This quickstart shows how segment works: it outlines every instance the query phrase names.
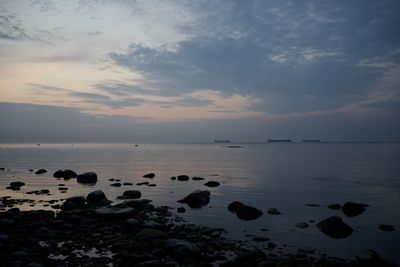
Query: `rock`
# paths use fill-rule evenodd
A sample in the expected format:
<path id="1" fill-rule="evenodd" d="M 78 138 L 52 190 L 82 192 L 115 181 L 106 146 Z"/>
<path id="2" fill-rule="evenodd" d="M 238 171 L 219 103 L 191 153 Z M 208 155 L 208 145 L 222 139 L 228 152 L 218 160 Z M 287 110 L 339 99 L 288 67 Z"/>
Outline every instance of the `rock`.
<path id="1" fill-rule="evenodd" d="M 41 195 L 45 194 L 49 194 L 50 192 L 50 190 L 46 189 L 42 189 L 40 190 L 39 191 L 40 196 Z"/>
<path id="2" fill-rule="evenodd" d="M 366 204 L 363 204 L 351 202 L 346 202 L 342 207 L 342 212 L 348 217 L 354 217 L 359 215 L 365 211 Z"/>
<path id="3" fill-rule="evenodd" d="M 339 210 L 341 207 L 341 205 L 336 203 L 328 205 L 328 208 L 335 210 Z"/>
<path id="4" fill-rule="evenodd" d="M 179 175 L 177 178 L 178 181 L 188 181 L 189 179 L 190 178 L 186 175 Z"/>
<path id="5" fill-rule="evenodd" d="M 232 212 L 237 212 L 237 210 L 241 207 L 246 205 L 238 201 L 235 201 L 231 203 L 228 206 L 228 210 Z"/>
<path id="6" fill-rule="evenodd" d="M 173 180 L 176 180 L 176 177 L 174 176 L 169 179 Z"/>
<path id="7" fill-rule="evenodd" d="M 153 183 L 152 184 L 148 184 L 147 186 L 152 187 L 156 187 L 157 185 Z"/>
<path id="8" fill-rule="evenodd" d="M 149 182 L 139 182 L 141 183 L 137 183 L 135 184 L 139 186 L 144 185 L 149 185 Z"/>
<path id="9" fill-rule="evenodd" d="M 110 186 L 117 187 L 121 187 L 121 183 L 117 182 L 118 183 L 114 183 L 110 184 Z"/>
<path id="10" fill-rule="evenodd" d="M 65 180 L 73 178 L 77 178 L 78 176 L 78 175 L 75 171 L 68 169 L 66 169 L 62 172 L 64 172 L 64 176 L 63 177 Z"/>
<path id="11" fill-rule="evenodd" d="M 177 210 L 178 213 L 183 213 L 187 210 L 183 207 L 178 207 Z"/>
<path id="12" fill-rule="evenodd" d="M 81 209 L 85 207 L 86 201 L 85 197 L 83 196 L 74 196 L 76 197 L 71 197 L 66 199 L 64 203 L 61 205 L 60 209 L 64 211 L 72 210 L 77 209 Z"/>
<path id="13" fill-rule="evenodd" d="M 68 189 L 68 187 L 59 187 L 58 190 L 63 191 L 69 190 Z"/>
<path id="14" fill-rule="evenodd" d="M 368 249 L 363 251 L 355 256 L 356 262 L 351 266 L 360 267 L 395 267 L 395 264 L 384 259 L 380 254 L 375 251 L 371 249 Z"/>
<path id="15" fill-rule="evenodd" d="M 296 227 L 301 228 L 308 228 L 309 226 L 309 224 L 304 222 L 299 222 L 301 223 L 298 223 L 297 222 Z"/>
<path id="16" fill-rule="evenodd" d="M 276 244 L 272 242 L 268 242 L 267 246 L 269 249 L 273 249 L 278 246 Z"/>
<path id="17" fill-rule="evenodd" d="M 155 174 L 153 173 L 150 173 L 143 175 L 143 178 L 150 178 L 151 179 L 155 177 Z"/>
<path id="18" fill-rule="evenodd" d="M 156 239 L 166 239 L 167 237 L 167 235 L 163 232 L 159 230 L 153 229 L 144 229 L 138 233 L 135 237 L 135 240 L 142 241 L 144 241 Z"/>
<path id="19" fill-rule="evenodd" d="M 265 242 L 270 240 L 270 238 L 266 237 L 258 236 L 256 236 L 252 238 L 253 241 L 260 242 Z"/>
<path id="20" fill-rule="evenodd" d="M 390 232 L 395 231 L 395 227 L 392 225 L 384 224 L 380 224 L 378 227 L 380 230 Z"/>
<path id="21" fill-rule="evenodd" d="M 174 262 L 166 262 L 158 260 L 147 260 L 140 263 L 134 266 L 139 267 L 174 267 L 178 266 L 178 264 Z"/>
<path id="22" fill-rule="evenodd" d="M 267 210 L 268 214 L 275 215 L 279 215 L 282 213 L 276 208 L 271 208 Z"/>
<path id="23" fill-rule="evenodd" d="M 95 210 L 95 214 L 96 214 L 103 217 L 107 217 L 121 219 L 126 219 L 136 214 L 136 210 L 133 208 L 120 208 L 112 207 L 110 208 L 99 208 Z"/>
<path id="24" fill-rule="evenodd" d="M 111 201 L 107 199 L 105 193 L 101 190 L 97 190 L 88 194 L 86 198 L 87 204 L 94 207 L 104 206 L 110 204 L 111 202 Z"/>
<path id="25" fill-rule="evenodd" d="M 16 190 L 20 190 L 20 187 L 24 186 L 26 184 L 23 182 L 17 181 L 15 182 L 11 182 L 9 187 L 11 188 L 9 189 Z"/>
<path id="26" fill-rule="evenodd" d="M 210 192 L 205 190 L 206 191 L 196 190 L 181 200 L 177 201 L 180 203 L 184 203 L 188 204 L 191 208 L 199 208 L 203 206 L 208 204 L 210 199 Z"/>
<path id="27" fill-rule="evenodd" d="M 210 187 L 216 187 L 220 185 L 220 183 L 216 181 L 209 181 L 207 182 L 203 185 Z"/>
<path id="28" fill-rule="evenodd" d="M 136 190 L 128 190 L 123 193 L 123 197 L 127 199 L 137 199 L 141 197 L 142 195 L 140 191 Z"/>
<path id="29" fill-rule="evenodd" d="M 353 233 L 353 229 L 350 226 L 343 222 L 343 221 L 340 217 L 336 216 L 332 216 L 318 223 L 317 226 L 320 231 L 332 238 L 337 239 L 341 239 L 345 238 L 349 236 Z"/>
<path id="30" fill-rule="evenodd" d="M 78 183 L 89 184 L 95 184 L 97 181 L 97 174 L 93 172 L 88 172 L 80 174 L 77 177 L 77 181 Z"/>
<path id="31" fill-rule="evenodd" d="M 258 218 L 263 215 L 263 212 L 260 210 L 254 207 L 246 205 L 240 207 L 239 208 L 236 213 L 237 217 L 242 220 L 254 220 Z"/>
<path id="32" fill-rule="evenodd" d="M 132 183 L 128 182 L 124 182 L 123 185 L 128 186 L 130 186 L 134 184 Z"/>
<path id="33" fill-rule="evenodd" d="M 200 257 L 201 253 L 198 247 L 192 243 L 185 240 L 173 239 L 168 239 L 166 243 L 166 249 L 169 254 L 175 257 L 183 259 L 196 259 Z"/>
<path id="34" fill-rule="evenodd" d="M 306 204 L 306 206 L 311 207 L 320 207 L 320 205 L 319 204 L 309 203 L 311 204 Z"/>
<path id="35" fill-rule="evenodd" d="M 131 225 L 134 226 L 136 226 L 140 224 L 139 220 L 138 220 L 134 218 L 128 218 L 126 222 Z"/>
<path id="36" fill-rule="evenodd" d="M 205 179 L 201 177 L 195 177 L 197 176 L 193 177 L 192 176 L 192 180 L 196 181 L 203 180 Z"/>
<path id="37" fill-rule="evenodd" d="M 62 170 L 56 170 L 58 171 L 54 172 L 53 177 L 58 178 L 63 178 L 64 176 L 64 171 Z"/>
<path id="38" fill-rule="evenodd" d="M 3 171 L 6 169 L 3 167 L 1 167 L 0 170 Z"/>
<path id="39" fill-rule="evenodd" d="M 36 171 L 35 174 L 38 174 L 36 175 L 47 173 L 47 170 L 45 169 L 40 169 Z"/>

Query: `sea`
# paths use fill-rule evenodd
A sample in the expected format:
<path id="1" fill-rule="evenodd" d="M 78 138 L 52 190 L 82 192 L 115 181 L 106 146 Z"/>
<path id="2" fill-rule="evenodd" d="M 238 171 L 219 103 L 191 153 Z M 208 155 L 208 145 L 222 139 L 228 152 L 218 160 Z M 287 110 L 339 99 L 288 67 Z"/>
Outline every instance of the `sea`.
<path id="1" fill-rule="evenodd" d="M 400 152 L 400 143 L 240 143 L 236 144 L 210 143 L 162 144 L 0 144 L 0 167 L 6 169 L 0 172 L 0 196 L 40 200 L 63 199 L 72 196 L 85 195 L 95 190 L 103 190 L 109 199 L 117 203 L 117 197 L 127 190 L 136 189 L 142 191 L 142 198 L 151 199 L 154 205 L 166 205 L 174 209 L 184 206 L 187 212 L 177 214 L 186 222 L 227 229 L 227 237 L 255 247 L 266 245 L 252 240 L 254 236 L 268 237 L 281 248 L 288 250 L 300 248 L 315 249 L 317 253 L 325 253 L 329 255 L 350 258 L 364 249 L 372 249 L 400 265 Z M 346 239 L 333 239 L 320 232 L 316 225 L 320 221 L 331 216 L 339 216 L 354 229 L 354 233 Z M 59 180 L 52 176 L 57 169 L 71 169 L 79 173 L 91 171 L 96 172 L 99 180 L 95 185 L 79 185 L 75 179 Z M 240 201 L 263 211 L 264 215 L 253 221 L 242 221 L 226 208 L 232 201 Z M 197 210 L 176 202 L 197 189 L 211 191 L 211 199 L 208 205 Z M 346 217 L 341 210 L 328 209 L 327 205 L 334 203 L 343 204 L 348 201 L 369 204 L 364 213 L 355 217 Z M 204 181 L 174 181 L 169 178 L 182 174 L 203 177 Z M 13 181 L 22 181 L 27 184 L 18 191 L 12 191 L 5 188 Z M 51 196 L 40 196 L 32 195 L 25 192 L 49 188 Z M 133 186 L 112 187 L 110 179 L 119 179 L 123 182 L 131 182 Z M 395 232 L 384 232 L 377 227 L 381 224 L 394 224 Z M 26 204 L 18 207 L 22 210 L 50 208 L 39 203 L 32 207 Z M 203 184 L 208 181 L 218 181 L 221 186 L 210 188 Z M 268 208 L 277 208 L 282 215 L 272 215 L 267 213 Z M 57 188 L 61 182 L 70 189 L 62 194 Z M 47 169 L 47 174 L 38 175 L 28 170 Z M 145 181 L 155 183 L 155 187 L 135 185 Z M 141 177 L 148 173 L 156 173 L 154 180 Z M 310 226 L 303 229 L 295 226 L 300 222 L 306 222 Z"/>

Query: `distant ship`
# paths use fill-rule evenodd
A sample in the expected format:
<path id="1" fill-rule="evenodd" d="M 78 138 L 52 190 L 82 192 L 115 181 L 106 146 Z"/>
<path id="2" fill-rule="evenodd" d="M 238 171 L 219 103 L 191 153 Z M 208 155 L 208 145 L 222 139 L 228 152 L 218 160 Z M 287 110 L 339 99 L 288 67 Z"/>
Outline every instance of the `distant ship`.
<path id="1" fill-rule="evenodd" d="M 319 143 L 322 141 L 318 139 L 303 139 L 302 142 L 305 143 Z"/>
<path id="2" fill-rule="evenodd" d="M 275 143 L 288 142 L 292 142 L 292 140 L 290 139 L 272 139 L 270 138 L 266 141 L 269 143 Z"/>
<path id="3" fill-rule="evenodd" d="M 229 140 L 220 140 L 216 139 L 215 141 L 214 139 L 214 143 L 231 143 L 231 141 Z"/>

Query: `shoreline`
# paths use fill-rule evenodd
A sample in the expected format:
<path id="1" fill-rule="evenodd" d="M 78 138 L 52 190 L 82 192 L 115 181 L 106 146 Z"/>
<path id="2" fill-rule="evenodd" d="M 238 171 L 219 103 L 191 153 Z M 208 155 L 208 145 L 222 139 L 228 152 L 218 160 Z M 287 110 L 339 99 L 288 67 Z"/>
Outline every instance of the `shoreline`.
<path id="1" fill-rule="evenodd" d="M 346 259 L 330 256 L 311 249 L 298 248 L 295 252 L 284 247 L 278 247 L 268 239 L 257 240 L 264 243 L 265 247 L 256 249 L 241 242 L 232 240 L 225 236 L 225 230 L 193 224 L 186 224 L 173 208 L 166 206 L 157 207 L 151 204 L 151 200 L 128 199 L 113 206 L 101 190 L 97 190 L 86 196 L 71 197 L 65 200 L 45 200 L 56 208 L 60 208 L 59 212 L 44 210 L 21 211 L 15 206 L 22 202 L 30 203 L 34 200 L 16 199 L 0 197 L 0 208 L 7 211 L 0 212 L 0 260 L 7 266 L 93 266 L 299 266 L 395 266 L 395 264 L 385 260 L 373 250 L 367 250 L 351 259 Z"/>

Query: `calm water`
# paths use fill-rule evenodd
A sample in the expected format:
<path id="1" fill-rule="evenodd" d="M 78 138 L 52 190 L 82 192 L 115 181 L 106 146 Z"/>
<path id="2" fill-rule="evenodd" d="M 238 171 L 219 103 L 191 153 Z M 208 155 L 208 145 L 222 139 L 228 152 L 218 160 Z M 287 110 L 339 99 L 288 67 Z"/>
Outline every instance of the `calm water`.
<path id="1" fill-rule="evenodd" d="M 272 241 L 280 245 L 308 247 L 324 250 L 330 254 L 347 257 L 367 248 L 372 248 L 400 264 L 398 249 L 400 245 L 400 144 L 312 144 L 292 143 L 290 144 L 242 144 L 243 148 L 229 148 L 220 144 L 195 144 L 163 145 L 143 144 L 135 147 L 131 144 L 74 144 L 10 145 L 0 145 L 0 166 L 10 170 L 0 172 L 0 196 L 10 195 L 17 198 L 58 199 L 73 195 L 84 195 L 96 189 L 105 191 L 109 199 L 113 200 L 125 190 L 132 189 L 139 189 L 145 198 L 152 199 L 156 205 L 182 206 L 176 201 L 196 189 L 207 189 L 211 191 L 211 200 L 209 205 L 201 209 L 193 210 L 188 209 L 182 216 L 188 221 L 227 229 L 233 239 L 250 240 L 245 234 L 252 234 L 270 237 Z M 319 221 L 333 215 L 338 215 L 354 228 L 355 233 L 347 239 L 333 240 L 319 232 L 314 223 L 307 230 L 294 227 L 296 223 L 312 220 Z M 58 180 L 52 177 L 53 171 L 67 168 L 72 169 L 78 172 L 95 171 L 100 178 L 96 186 L 85 186 L 77 184 L 75 178 L 68 181 Z M 256 207 L 264 211 L 264 216 L 252 222 L 241 221 L 233 214 L 227 211 L 227 205 L 235 199 Z M 341 212 L 328 209 L 326 205 L 333 203 L 343 203 L 347 201 L 354 201 L 371 205 L 361 216 L 346 218 Z M 135 186 L 110 187 L 108 179 L 113 178 L 135 183 L 149 180 L 140 177 L 149 172 L 155 172 L 156 176 L 151 182 L 157 183 L 157 187 Z M 214 188 L 208 188 L 203 185 L 204 181 L 179 182 L 168 179 L 179 174 L 202 177 L 220 182 L 221 186 Z M 27 184 L 18 193 L 4 189 L 10 181 L 22 180 Z M 52 196 L 36 196 L 24 194 L 25 192 L 45 188 L 51 190 Z M 377 227 L 380 223 L 394 224 L 397 231 L 389 233 L 381 231 Z M 68 194 L 60 194 L 57 189 L 57 183 L 65 183 L 69 188 Z M 49 174 L 39 176 L 29 172 L 32 169 L 46 168 Z M 272 207 L 278 208 L 283 214 L 278 216 L 270 215 L 265 212 Z M 307 203 L 321 204 L 321 207 L 306 207 Z M 270 229 L 266 232 L 259 230 L 263 228 Z"/>

